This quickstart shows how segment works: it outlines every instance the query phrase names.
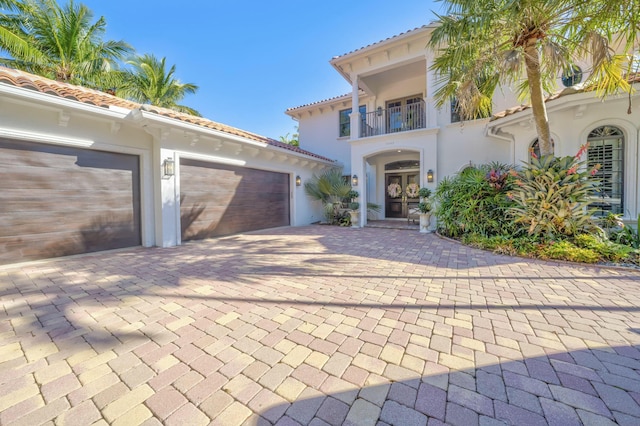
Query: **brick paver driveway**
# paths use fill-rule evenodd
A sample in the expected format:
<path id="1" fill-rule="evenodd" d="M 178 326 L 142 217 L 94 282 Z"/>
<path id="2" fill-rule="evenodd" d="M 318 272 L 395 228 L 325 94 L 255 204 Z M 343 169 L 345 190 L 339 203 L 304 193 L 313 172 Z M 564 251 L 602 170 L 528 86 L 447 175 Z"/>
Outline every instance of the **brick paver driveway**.
<path id="1" fill-rule="evenodd" d="M 153 425 L 262 424 L 462 425 L 605 424 L 640 424 L 640 274 L 636 272 L 565 265 L 495 256 L 417 232 L 383 229 L 354 229 L 314 226 L 279 229 L 200 242 L 173 249 L 134 249 L 0 269 L 0 425 L 75 424 Z"/>

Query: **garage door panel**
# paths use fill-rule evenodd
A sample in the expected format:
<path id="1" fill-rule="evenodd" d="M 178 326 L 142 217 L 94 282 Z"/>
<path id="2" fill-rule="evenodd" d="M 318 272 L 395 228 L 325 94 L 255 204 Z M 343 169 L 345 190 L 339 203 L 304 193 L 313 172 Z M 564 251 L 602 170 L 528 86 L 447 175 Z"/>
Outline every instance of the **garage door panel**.
<path id="1" fill-rule="evenodd" d="M 0 157 L 2 161 L 0 180 L 8 189 L 0 192 L 0 264 L 139 245 L 141 241 L 140 222 L 139 156 L 10 140 L 0 139 Z"/>
<path id="2" fill-rule="evenodd" d="M 281 226 L 290 225 L 289 182 L 289 174 L 182 159 L 180 167 L 181 205 L 182 240 L 198 239 Z"/>

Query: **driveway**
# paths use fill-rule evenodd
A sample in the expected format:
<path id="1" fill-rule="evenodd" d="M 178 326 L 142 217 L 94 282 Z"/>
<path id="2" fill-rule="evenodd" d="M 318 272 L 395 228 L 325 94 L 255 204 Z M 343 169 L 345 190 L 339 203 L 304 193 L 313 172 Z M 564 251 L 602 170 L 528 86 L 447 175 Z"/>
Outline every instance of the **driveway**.
<path id="1" fill-rule="evenodd" d="M 640 272 L 589 267 L 497 256 L 417 232 L 388 229 L 354 229 L 324 226 L 277 229 L 198 242 L 172 249 L 130 249 L 0 269 L 0 424 L 112 425 L 244 425 L 341 425 L 450 425 L 640 424 Z"/>

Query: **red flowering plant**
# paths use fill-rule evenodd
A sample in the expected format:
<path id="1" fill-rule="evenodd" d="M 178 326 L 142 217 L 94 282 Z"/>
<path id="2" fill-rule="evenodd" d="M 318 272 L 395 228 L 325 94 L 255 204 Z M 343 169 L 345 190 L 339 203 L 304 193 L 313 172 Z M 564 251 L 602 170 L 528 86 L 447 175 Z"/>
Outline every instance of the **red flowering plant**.
<path id="1" fill-rule="evenodd" d="M 592 216 L 592 211 L 589 207 L 591 197 L 596 190 L 597 180 L 592 177 L 600 166 L 588 169 L 585 161 L 581 159 L 589 147 L 585 143 L 576 155 L 563 157 L 545 156 L 538 158 L 534 156 L 517 174 L 516 186 L 509 194 L 515 204 L 507 213 L 517 223 L 525 226 L 528 235 L 551 239 L 573 236 L 580 233 L 603 233 Z"/>

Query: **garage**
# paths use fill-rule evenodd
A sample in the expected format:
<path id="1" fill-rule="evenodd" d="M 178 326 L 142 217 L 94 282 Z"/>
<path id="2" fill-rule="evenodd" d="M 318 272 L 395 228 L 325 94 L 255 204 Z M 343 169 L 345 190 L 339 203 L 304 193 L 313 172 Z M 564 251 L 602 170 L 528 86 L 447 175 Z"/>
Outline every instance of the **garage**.
<path id="1" fill-rule="evenodd" d="M 290 225 L 289 176 L 288 174 L 182 158 L 180 162 L 180 176 L 181 228 L 183 241 L 227 235 L 243 232 Z"/>
<path id="2" fill-rule="evenodd" d="M 0 138 L 0 180 L 2 187 L 0 194 L 0 264 L 10 263 L 141 245 L 139 156 L 133 155 L 6 139 Z"/>

